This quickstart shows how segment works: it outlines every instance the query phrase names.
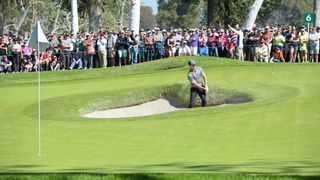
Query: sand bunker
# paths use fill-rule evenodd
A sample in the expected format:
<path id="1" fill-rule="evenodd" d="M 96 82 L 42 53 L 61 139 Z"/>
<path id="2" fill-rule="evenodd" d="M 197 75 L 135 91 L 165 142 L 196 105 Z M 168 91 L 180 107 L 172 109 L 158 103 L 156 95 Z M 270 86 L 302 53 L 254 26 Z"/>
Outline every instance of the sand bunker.
<path id="1" fill-rule="evenodd" d="M 184 108 L 178 103 L 174 101 L 166 99 L 157 99 L 159 100 L 152 101 L 138 105 L 127 107 L 111 109 L 109 109 L 102 111 L 97 111 L 93 112 L 83 115 L 83 117 L 92 118 L 120 118 L 137 117 L 148 116 L 153 115 L 170 112 L 178 110 L 183 110 Z"/>

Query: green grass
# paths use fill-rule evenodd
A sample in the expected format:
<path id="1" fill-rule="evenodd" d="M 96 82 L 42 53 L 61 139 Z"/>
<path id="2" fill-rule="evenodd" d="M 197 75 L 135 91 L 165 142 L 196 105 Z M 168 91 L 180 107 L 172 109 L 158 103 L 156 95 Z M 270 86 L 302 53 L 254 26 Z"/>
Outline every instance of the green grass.
<path id="1" fill-rule="evenodd" d="M 147 63 L 126 67 L 80 71 L 42 72 L 42 157 L 37 157 L 37 77 L 36 73 L 1 75 L 0 80 L 0 92 L 1 96 L 0 113 L 0 173 L 143 173 L 151 176 L 154 173 L 163 173 L 152 179 L 198 179 L 195 177 L 224 179 L 224 175 L 206 174 L 202 173 L 216 173 L 231 174 L 230 179 L 235 178 L 239 174 L 269 174 L 260 178 L 265 179 L 272 178 L 286 178 L 296 178 L 291 175 L 304 175 L 311 176 L 320 174 L 320 116 L 319 112 L 320 94 L 320 64 L 273 64 L 242 62 L 221 59 L 196 57 L 200 66 L 206 71 L 212 91 L 211 97 L 212 103 L 223 102 L 229 98 L 243 96 L 253 98 L 253 102 L 223 106 L 190 109 L 146 117 L 122 119 L 89 119 L 81 117 L 82 113 L 94 110 L 145 102 L 168 92 L 181 99 L 186 103 L 189 93 L 186 76 L 187 68 L 185 64 L 187 59 L 178 58 Z M 244 179 L 258 179 L 249 175 L 242 175 Z M 48 179 L 54 175 L 42 175 Z M 110 179 L 119 179 L 120 175 L 115 177 Z M 299 176 L 295 179 L 302 179 L 305 177 Z M 28 179 L 27 175 L 20 178 Z M 188 173 L 183 175 L 174 173 Z"/>

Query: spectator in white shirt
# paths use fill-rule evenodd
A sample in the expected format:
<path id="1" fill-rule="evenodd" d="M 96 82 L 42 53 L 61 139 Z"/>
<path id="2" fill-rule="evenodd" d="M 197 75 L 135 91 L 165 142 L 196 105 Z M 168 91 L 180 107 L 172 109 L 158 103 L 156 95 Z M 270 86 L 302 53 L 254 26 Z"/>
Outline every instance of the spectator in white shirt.
<path id="1" fill-rule="evenodd" d="M 107 53 L 106 49 L 107 45 L 107 39 L 103 36 L 105 35 L 99 35 L 99 38 L 97 42 L 98 48 L 99 62 L 101 66 L 102 63 L 102 67 L 105 68 L 107 67 Z"/>
<path id="2" fill-rule="evenodd" d="M 191 51 L 189 46 L 187 45 L 187 41 L 183 41 L 183 43 L 181 47 L 179 49 L 179 56 L 190 56 L 191 55 Z"/>

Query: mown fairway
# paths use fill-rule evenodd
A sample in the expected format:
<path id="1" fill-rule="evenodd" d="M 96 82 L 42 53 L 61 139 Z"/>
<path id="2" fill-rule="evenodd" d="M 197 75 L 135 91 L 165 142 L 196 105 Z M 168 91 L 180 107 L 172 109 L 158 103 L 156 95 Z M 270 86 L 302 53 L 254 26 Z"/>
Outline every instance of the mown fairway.
<path id="1" fill-rule="evenodd" d="M 36 73 L 0 75 L 0 92 L 1 96 L 0 113 L 0 173 L 49 172 L 83 172 L 116 173 L 126 172 L 161 173 L 215 172 L 222 173 L 257 173 L 315 175 L 320 174 L 320 64 L 266 64 L 198 57 L 197 62 L 206 72 L 211 86 L 235 90 L 249 94 L 254 98 L 253 102 L 241 104 L 215 107 L 200 108 L 141 118 L 123 119 L 88 119 L 80 117 L 80 110 L 99 100 L 117 101 L 120 97 L 133 99 L 144 96 L 143 90 L 180 83 L 186 83 L 186 58 L 178 58 L 174 60 L 165 60 L 127 67 L 81 71 L 43 72 L 42 78 L 42 157 L 37 156 L 37 78 Z M 189 92 L 184 93 L 189 97 Z"/>

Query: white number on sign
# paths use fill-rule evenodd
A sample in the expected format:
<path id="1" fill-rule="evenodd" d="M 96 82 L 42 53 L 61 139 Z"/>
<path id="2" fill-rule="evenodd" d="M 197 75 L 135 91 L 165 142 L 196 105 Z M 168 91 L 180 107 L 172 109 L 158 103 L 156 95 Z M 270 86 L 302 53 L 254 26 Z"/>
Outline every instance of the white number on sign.
<path id="1" fill-rule="evenodd" d="M 308 22 L 312 20 L 312 18 L 310 14 L 308 16 L 307 14 L 306 21 L 308 21 Z"/>

